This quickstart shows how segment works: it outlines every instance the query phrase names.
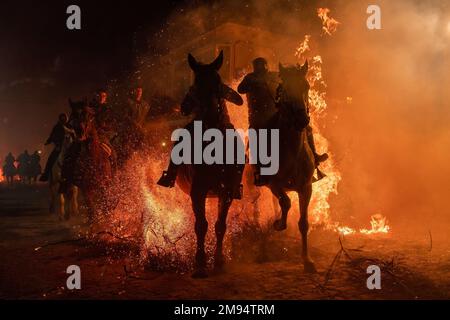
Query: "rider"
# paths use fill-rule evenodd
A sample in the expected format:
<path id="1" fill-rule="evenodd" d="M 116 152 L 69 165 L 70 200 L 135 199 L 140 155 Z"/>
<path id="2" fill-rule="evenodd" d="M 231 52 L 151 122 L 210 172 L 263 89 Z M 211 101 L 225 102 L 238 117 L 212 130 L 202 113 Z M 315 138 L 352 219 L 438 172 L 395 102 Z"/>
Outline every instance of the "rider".
<path id="1" fill-rule="evenodd" d="M 15 159 L 11 152 L 9 152 L 7 156 L 5 158 L 5 164 L 9 166 L 12 165 L 14 165 Z"/>
<path id="2" fill-rule="evenodd" d="M 90 109 L 94 111 L 95 115 L 95 124 L 98 136 L 102 147 L 106 153 L 110 158 L 112 163 L 115 163 L 115 152 L 111 142 L 115 134 L 115 130 L 113 128 L 113 112 L 111 107 L 108 103 L 108 92 L 104 89 L 98 89 L 95 93 L 94 98 L 90 105 Z"/>
<path id="3" fill-rule="evenodd" d="M 40 151 L 35 151 L 30 157 L 30 169 L 29 176 L 31 180 L 32 178 L 35 183 L 37 181 L 35 180 L 41 173 L 41 165 L 40 163 L 41 159 L 40 155 Z"/>
<path id="4" fill-rule="evenodd" d="M 136 86 L 132 88 L 130 92 L 130 96 L 127 101 L 128 109 L 128 115 L 132 121 L 138 128 L 142 130 L 150 108 L 149 104 L 143 99 L 143 89 L 140 85 L 136 85 Z"/>
<path id="5" fill-rule="evenodd" d="M 268 121 L 277 111 L 274 98 L 279 81 L 277 73 L 268 71 L 266 58 L 258 57 L 253 62 L 253 72 L 246 75 L 238 87 L 238 92 L 241 94 L 246 94 L 247 96 L 249 111 L 249 128 L 257 129 L 264 128 Z"/>
<path id="6" fill-rule="evenodd" d="M 259 57 L 253 60 L 253 72 L 246 75 L 238 87 L 238 92 L 241 94 L 246 94 L 247 96 L 249 115 L 249 128 L 257 130 L 266 127 L 268 122 L 274 115 L 277 111 L 274 98 L 279 81 L 278 74 L 268 70 L 267 62 L 265 58 Z M 265 185 L 265 176 L 259 175 L 259 165 L 255 165 L 255 185 Z"/>
<path id="7" fill-rule="evenodd" d="M 45 143 L 46 146 L 50 144 L 54 144 L 54 148 L 50 155 L 48 159 L 43 173 L 40 178 L 40 181 L 48 181 L 50 172 L 60 153 L 62 148 L 66 133 L 71 132 L 74 134 L 73 130 L 68 128 L 68 117 L 66 113 L 61 113 L 58 117 L 58 122 L 53 128 L 51 132 L 49 137 Z"/>
<path id="8" fill-rule="evenodd" d="M 5 158 L 5 164 L 3 168 L 3 175 L 6 177 L 8 182 L 11 183 L 12 183 L 14 175 L 16 174 L 15 161 L 16 161 L 14 157 L 10 151 L 7 156 Z"/>
<path id="9" fill-rule="evenodd" d="M 127 151 L 138 149 L 143 146 L 143 142 L 145 133 L 145 124 L 150 108 L 149 104 L 143 99 L 143 90 L 141 86 L 135 85 L 129 92 L 129 96 L 126 103 L 125 118 L 121 123 L 127 127 L 122 128 L 125 134 L 124 142 L 128 149 L 133 149 Z"/>
<path id="10" fill-rule="evenodd" d="M 17 159 L 18 163 L 19 163 L 18 168 L 18 172 L 20 176 L 20 177 L 24 178 L 28 175 L 30 164 L 30 156 L 27 149 L 26 151 L 25 149 L 24 153 L 20 154 Z"/>

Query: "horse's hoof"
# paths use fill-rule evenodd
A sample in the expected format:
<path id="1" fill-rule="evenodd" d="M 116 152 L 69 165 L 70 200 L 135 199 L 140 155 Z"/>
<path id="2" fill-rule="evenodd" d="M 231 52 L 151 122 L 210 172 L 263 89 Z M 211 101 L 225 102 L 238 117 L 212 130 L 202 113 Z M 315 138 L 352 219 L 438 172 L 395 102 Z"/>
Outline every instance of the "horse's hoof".
<path id="1" fill-rule="evenodd" d="M 201 268 L 202 269 L 196 269 L 193 273 L 191 277 L 195 279 L 203 279 L 208 277 L 208 275 L 205 269 Z"/>
<path id="2" fill-rule="evenodd" d="M 317 270 L 314 263 L 309 261 L 304 263 L 304 272 L 307 273 L 312 274 L 317 273 Z"/>
<path id="3" fill-rule="evenodd" d="M 280 219 L 281 220 L 276 220 L 273 225 L 275 230 L 278 231 L 282 231 L 286 229 L 287 229 L 287 225 L 285 221 L 283 221 Z"/>

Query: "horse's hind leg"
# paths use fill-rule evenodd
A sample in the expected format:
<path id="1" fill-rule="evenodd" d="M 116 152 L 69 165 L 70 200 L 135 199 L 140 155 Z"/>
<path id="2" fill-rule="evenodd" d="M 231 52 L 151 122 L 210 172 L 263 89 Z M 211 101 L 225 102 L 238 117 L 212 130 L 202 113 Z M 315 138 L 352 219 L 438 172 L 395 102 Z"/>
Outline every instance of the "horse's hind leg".
<path id="1" fill-rule="evenodd" d="M 308 231 L 309 227 L 308 216 L 308 211 L 309 203 L 311 198 L 312 190 L 312 184 L 307 184 L 299 193 L 300 218 L 298 225 L 302 238 L 302 255 L 304 266 L 305 272 L 311 273 L 315 273 L 316 271 L 315 265 L 309 256 L 308 251 Z"/>
<path id="2" fill-rule="evenodd" d="M 78 201 L 78 187 L 74 186 L 72 186 L 71 191 L 71 197 L 70 201 L 71 211 L 71 215 L 77 215 L 79 214 Z"/>
<path id="3" fill-rule="evenodd" d="M 216 247 L 214 263 L 214 267 L 216 270 L 220 270 L 224 267 L 225 259 L 223 253 L 223 242 L 226 231 L 226 222 L 228 213 L 232 202 L 232 198 L 228 196 L 221 196 L 219 199 L 218 214 L 218 218 L 215 225 L 215 230 L 217 242 L 216 243 Z"/>
<path id="4" fill-rule="evenodd" d="M 278 198 L 279 204 L 281 208 L 281 218 L 277 220 L 274 222 L 274 226 L 275 230 L 280 231 L 285 230 L 287 227 L 287 219 L 288 213 L 291 207 L 291 201 L 289 197 L 285 191 L 282 188 L 274 186 L 270 186 L 270 188 L 274 196 Z"/>
<path id="5" fill-rule="evenodd" d="M 71 217 L 72 216 L 77 213 L 77 192 L 76 187 L 72 186 L 71 186 L 68 190 L 65 196 L 68 201 L 68 207 L 66 211 L 65 218 L 67 220 L 69 220 Z"/>
<path id="6" fill-rule="evenodd" d="M 192 205 L 195 216 L 195 231 L 197 239 L 197 245 L 195 265 L 195 270 L 192 276 L 194 278 L 203 278 L 207 277 L 206 268 L 206 262 L 205 243 L 205 239 L 208 228 L 208 224 L 205 211 L 207 190 L 196 188 L 193 184 L 191 194 Z"/>

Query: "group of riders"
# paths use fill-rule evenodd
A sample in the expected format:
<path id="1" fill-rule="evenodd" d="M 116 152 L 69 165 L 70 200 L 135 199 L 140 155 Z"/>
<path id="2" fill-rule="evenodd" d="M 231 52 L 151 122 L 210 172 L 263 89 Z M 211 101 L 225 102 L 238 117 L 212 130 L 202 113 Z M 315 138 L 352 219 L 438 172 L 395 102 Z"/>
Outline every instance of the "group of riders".
<path id="1" fill-rule="evenodd" d="M 102 150 L 106 154 L 113 172 L 121 167 L 132 152 L 144 144 L 144 127 L 150 108 L 149 104 L 143 100 L 143 88 L 139 85 L 135 85 L 130 89 L 126 98 L 119 103 L 110 103 L 107 90 L 101 88 L 95 92 L 91 103 L 86 99 L 75 103 L 69 100 L 71 109 L 69 115 L 61 113 L 47 140 L 44 145 L 52 144 L 54 148 L 49 157 L 44 170 L 39 180 L 44 182 L 49 180 L 52 170 L 60 155 L 65 142 L 68 137 L 73 141 L 81 142 L 92 138 L 92 128 Z M 269 71 L 266 59 L 260 57 L 253 60 L 253 71 L 245 76 L 238 87 L 238 92 L 247 96 L 249 116 L 249 128 L 260 129 L 276 114 L 279 95 L 280 82 L 278 73 Z M 25 177 L 38 177 L 41 172 L 39 151 L 30 156 L 27 151 L 17 158 L 18 166 L 16 170 L 15 160 L 11 153 L 6 157 L 3 171 L 5 176 L 10 177 L 16 174 Z M 62 180 L 60 192 L 64 192 L 65 187 L 76 180 L 77 163 L 80 159 L 81 155 L 80 143 L 73 143 L 70 148 L 65 154 L 62 164 Z M 168 168 L 159 180 L 158 184 L 165 187 L 173 187 L 177 176 L 177 166 L 171 162 Z M 327 159 L 327 154 L 317 154 L 311 128 L 307 126 L 307 139 L 314 156 L 316 166 Z M 222 90 L 226 100 L 232 101 L 243 100 L 240 96 L 232 96 L 236 92 L 223 84 Z M 187 105 L 195 103 L 192 93 L 194 85 L 185 97 L 181 109 L 186 109 Z M 265 177 L 255 172 L 255 185 L 260 186 L 265 184 Z M 319 180 L 322 172 L 318 171 Z M 227 116 L 225 107 L 223 113 Z"/>
<path id="2" fill-rule="evenodd" d="M 257 164 L 246 168 L 252 168 L 255 186 L 267 186 L 278 201 L 281 209 L 281 218 L 274 222 L 274 228 L 279 231 L 287 229 L 287 215 L 292 204 L 286 191 L 297 191 L 301 215 L 298 226 L 302 236 L 302 255 L 305 269 L 314 272 L 315 267 L 308 254 L 307 236 L 308 232 L 308 207 L 312 192 L 312 183 L 324 177 L 318 166 L 329 157 L 325 154 L 319 154 L 316 149 L 310 123 L 308 94 L 310 88 L 307 80 L 308 64 L 284 67 L 280 64 L 278 73 L 269 71 L 267 61 L 260 57 L 253 60 L 253 71 L 245 76 L 237 88 L 237 92 L 222 82 L 219 73 L 224 58 L 222 53 L 210 64 L 199 63 L 192 55 L 188 55 L 188 62 L 195 75 L 193 83 L 181 104 L 181 113 L 186 116 L 194 116 L 185 128 L 192 133 L 195 121 L 202 121 L 204 127 L 224 130 L 233 127 L 224 101 L 243 106 L 242 94 L 247 96 L 250 129 L 278 129 L 280 138 L 279 153 L 279 171 L 271 177 L 260 174 L 261 166 Z M 49 182 L 52 190 L 53 180 L 58 179 L 53 197 L 57 199 L 56 193 L 73 200 L 78 189 L 83 193 L 90 220 L 102 212 L 108 213 L 112 210 L 110 195 L 116 193 L 112 183 L 135 151 L 146 150 L 151 143 L 147 137 L 146 120 L 151 106 L 142 99 L 142 86 L 136 85 L 130 89 L 125 99 L 118 94 L 109 102 L 107 90 L 97 90 L 92 101 L 85 100 L 74 102 L 69 100 L 71 111 L 69 115 L 61 113 L 45 145 L 53 144 L 54 148 L 50 155 L 40 180 Z M 244 165 L 181 165 L 171 162 L 156 184 L 165 187 L 173 187 L 177 179 L 181 190 L 190 194 L 195 220 L 195 231 L 197 238 L 195 277 L 206 277 L 206 265 L 205 238 L 208 228 L 206 216 L 206 199 L 209 195 L 218 196 L 219 210 L 215 228 L 217 241 L 214 260 L 215 266 L 220 268 L 224 263 L 223 246 L 227 215 L 233 199 L 241 199 L 241 181 L 244 170 Z M 10 154 L 5 164 L 10 169 L 16 159 Z M 26 156 L 19 157 L 19 170 L 27 163 Z"/>
<path id="3" fill-rule="evenodd" d="M 5 158 L 3 168 L 3 175 L 9 185 L 13 184 L 15 177 L 19 177 L 21 183 L 35 183 L 37 179 L 41 174 L 41 167 L 40 162 L 41 160 L 40 151 L 36 151 L 32 154 L 29 154 L 28 150 L 26 150 L 21 154 L 16 159 L 10 151 Z"/>
<path id="4" fill-rule="evenodd" d="M 102 88 L 95 91 L 91 103 L 86 98 L 82 101 L 72 102 L 69 98 L 70 114 L 64 113 L 59 114 L 57 123 L 53 127 L 45 145 L 53 145 L 53 150 L 49 156 L 44 170 L 41 175 L 40 152 L 35 152 L 32 156 L 26 151 L 15 160 L 10 152 L 5 159 L 3 174 L 12 182 L 14 175 L 29 176 L 35 180 L 40 176 L 39 181 L 46 182 L 52 179 L 52 170 L 57 163 L 64 150 L 64 156 L 61 163 L 62 181 L 60 190 L 61 194 L 69 184 L 73 183 L 77 173 L 77 163 L 84 161 L 82 151 L 82 143 L 94 139 L 98 140 L 101 154 L 106 154 L 111 168 L 117 168 L 125 162 L 131 150 L 139 147 L 139 143 L 143 143 L 144 124 L 150 108 L 148 103 L 143 100 L 143 88 L 139 85 L 134 85 L 129 91 L 126 97 L 119 102 L 109 103 L 107 90 Z M 67 151 L 63 149 L 70 143 Z"/>
<path id="5" fill-rule="evenodd" d="M 269 72 L 267 59 L 260 57 L 253 60 L 253 72 L 247 74 L 243 79 L 237 88 L 239 93 L 247 96 L 249 119 L 249 128 L 257 130 L 264 129 L 268 122 L 272 119 L 279 109 L 278 105 L 280 102 L 280 84 L 279 73 L 270 71 Z M 177 175 L 177 166 L 171 161 L 168 168 L 158 182 L 159 185 L 166 187 L 173 187 L 175 183 Z M 312 129 L 309 125 L 306 127 L 307 139 L 314 156 L 316 167 L 328 158 L 328 154 L 317 154 Z M 223 90 L 224 99 L 236 104 L 240 105 L 239 100 L 243 99 L 239 96 L 234 96 L 235 91 L 223 84 L 222 92 Z M 188 104 L 195 104 L 195 98 L 193 98 L 194 87 L 191 87 L 182 104 L 182 109 L 189 109 Z M 268 177 L 259 174 L 258 168 L 254 174 L 254 185 L 259 186 L 266 185 Z M 322 179 L 325 175 L 317 168 L 318 176 L 318 180 Z M 222 113 L 229 119 L 225 107 Z M 201 120 L 202 114 L 197 117 Z"/>

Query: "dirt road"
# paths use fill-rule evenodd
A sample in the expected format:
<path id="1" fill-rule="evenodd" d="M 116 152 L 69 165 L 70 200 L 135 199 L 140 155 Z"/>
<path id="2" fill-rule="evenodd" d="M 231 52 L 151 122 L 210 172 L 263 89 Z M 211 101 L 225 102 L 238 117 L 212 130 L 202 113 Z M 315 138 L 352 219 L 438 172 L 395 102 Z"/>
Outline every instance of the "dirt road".
<path id="1" fill-rule="evenodd" d="M 299 253 L 300 244 L 296 236 L 288 234 L 276 234 L 267 239 L 264 247 L 267 251 L 264 258 L 235 259 L 229 262 L 225 273 L 202 280 L 193 280 L 189 274 L 148 270 L 130 259 L 123 247 L 120 252 L 85 240 L 75 241 L 82 219 L 78 217 L 69 222 L 61 222 L 47 211 L 47 190 L 43 187 L 22 186 L 11 189 L 0 186 L 0 299 L 433 299 L 450 299 L 450 250 L 447 244 L 433 238 L 433 244 L 426 234 L 411 238 L 397 238 L 394 234 L 388 237 L 347 236 L 339 242 L 338 234 L 315 231 L 311 232 L 311 255 L 317 264 L 318 274 L 304 274 Z M 66 267 L 74 264 L 81 267 L 82 289 L 73 291 L 66 290 Z M 381 290 L 368 290 L 366 284 L 367 276 L 366 267 L 375 264 L 382 268 Z M 46 245 L 66 240 L 70 241 L 47 246 Z"/>

